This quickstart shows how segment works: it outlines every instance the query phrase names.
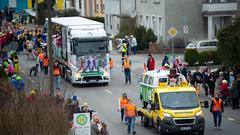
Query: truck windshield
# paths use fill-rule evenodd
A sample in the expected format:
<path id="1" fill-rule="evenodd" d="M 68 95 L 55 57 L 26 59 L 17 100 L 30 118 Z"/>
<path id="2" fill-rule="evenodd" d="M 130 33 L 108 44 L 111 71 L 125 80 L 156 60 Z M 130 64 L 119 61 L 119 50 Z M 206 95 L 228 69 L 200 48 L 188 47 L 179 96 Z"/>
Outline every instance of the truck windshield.
<path id="1" fill-rule="evenodd" d="M 99 54 L 106 53 L 107 49 L 106 51 L 107 42 L 105 41 L 94 41 L 82 42 L 78 42 L 74 41 L 73 44 L 73 53 L 78 56 L 81 56 L 89 54 Z"/>
<path id="2" fill-rule="evenodd" d="M 197 96 L 195 92 L 170 92 L 166 93 L 160 93 L 160 98 L 162 106 L 165 109 L 171 109 L 178 110 L 187 109 L 191 109 L 195 108 L 199 106 L 199 102 Z"/>

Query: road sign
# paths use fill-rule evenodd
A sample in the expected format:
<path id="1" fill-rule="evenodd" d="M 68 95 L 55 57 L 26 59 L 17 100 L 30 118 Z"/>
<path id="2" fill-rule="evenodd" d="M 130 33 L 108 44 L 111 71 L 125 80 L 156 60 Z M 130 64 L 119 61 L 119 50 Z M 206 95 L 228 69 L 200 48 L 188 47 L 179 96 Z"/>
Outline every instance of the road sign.
<path id="1" fill-rule="evenodd" d="M 172 27 L 168 30 L 168 34 L 172 37 L 175 37 L 177 35 L 178 31 L 177 32 L 176 28 Z"/>
<path id="2" fill-rule="evenodd" d="M 74 116 L 74 125 L 75 135 L 91 135 L 90 118 L 90 114 L 88 113 L 75 113 Z"/>

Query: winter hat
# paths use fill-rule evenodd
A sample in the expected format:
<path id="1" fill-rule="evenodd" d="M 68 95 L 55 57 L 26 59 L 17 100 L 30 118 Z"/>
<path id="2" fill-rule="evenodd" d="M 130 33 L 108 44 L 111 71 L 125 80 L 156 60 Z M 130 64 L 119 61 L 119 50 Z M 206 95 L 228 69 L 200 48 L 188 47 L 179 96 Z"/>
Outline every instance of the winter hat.
<path id="1" fill-rule="evenodd" d="M 222 80 L 223 85 L 224 84 L 227 84 L 228 83 L 227 80 L 223 79 L 225 80 Z"/>

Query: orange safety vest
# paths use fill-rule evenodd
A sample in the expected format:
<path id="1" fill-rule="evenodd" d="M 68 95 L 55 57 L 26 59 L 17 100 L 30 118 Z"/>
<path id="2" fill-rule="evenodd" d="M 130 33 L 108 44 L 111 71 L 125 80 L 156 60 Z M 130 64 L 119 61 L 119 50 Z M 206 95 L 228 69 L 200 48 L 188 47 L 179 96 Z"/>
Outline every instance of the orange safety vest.
<path id="1" fill-rule="evenodd" d="M 129 117 L 135 117 L 136 115 L 136 108 L 134 104 L 127 104 L 126 107 L 126 116 Z"/>
<path id="2" fill-rule="evenodd" d="M 120 105 L 121 109 L 123 109 L 127 106 L 128 102 L 128 99 L 121 98 L 120 101 Z"/>
<path id="3" fill-rule="evenodd" d="M 40 53 L 39 56 L 40 61 L 43 61 L 44 57 L 44 53 Z"/>
<path id="4" fill-rule="evenodd" d="M 111 70 L 113 67 L 113 62 L 112 58 L 109 62 L 110 68 Z"/>
<path id="5" fill-rule="evenodd" d="M 55 76 L 59 76 L 60 74 L 60 68 L 56 67 L 57 68 L 54 68 L 53 72 L 54 70 L 53 75 Z"/>
<path id="6" fill-rule="evenodd" d="M 43 67 L 47 67 L 49 63 L 48 58 L 44 58 L 43 61 Z"/>
<path id="7" fill-rule="evenodd" d="M 124 62 L 123 65 L 124 69 L 130 69 L 131 66 L 129 58 L 125 59 L 124 58 Z"/>
<path id="8" fill-rule="evenodd" d="M 212 110 L 214 112 L 222 112 L 221 103 L 222 105 L 222 99 L 219 98 L 218 103 L 217 101 L 214 97 L 213 100 L 213 104 L 214 102 Z"/>

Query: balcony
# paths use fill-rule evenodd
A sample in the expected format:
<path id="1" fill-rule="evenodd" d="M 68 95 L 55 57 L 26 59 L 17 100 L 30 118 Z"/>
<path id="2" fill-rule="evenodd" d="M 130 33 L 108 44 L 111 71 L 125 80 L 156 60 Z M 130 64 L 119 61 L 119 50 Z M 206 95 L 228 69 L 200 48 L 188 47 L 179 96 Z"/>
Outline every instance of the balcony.
<path id="1" fill-rule="evenodd" d="M 228 15 L 232 15 L 236 13 L 237 11 L 238 6 L 237 4 L 237 0 L 203 0 L 203 2 L 202 11 L 203 15 L 207 16 L 210 15 L 223 15 L 221 14 Z"/>

